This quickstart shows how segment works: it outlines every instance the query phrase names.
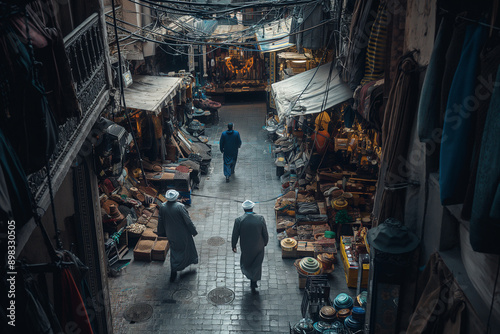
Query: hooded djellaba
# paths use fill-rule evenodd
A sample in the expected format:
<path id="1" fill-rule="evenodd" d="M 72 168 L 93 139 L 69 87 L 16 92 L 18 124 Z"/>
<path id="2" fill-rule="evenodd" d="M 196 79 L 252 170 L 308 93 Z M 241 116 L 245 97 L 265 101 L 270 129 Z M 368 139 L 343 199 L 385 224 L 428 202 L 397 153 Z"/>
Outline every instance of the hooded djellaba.
<path id="1" fill-rule="evenodd" d="M 262 272 L 262 264 L 264 259 L 265 249 L 269 239 L 266 223 L 264 217 L 253 212 L 254 202 L 247 200 L 241 205 L 246 213 L 235 219 L 232 235 L 232 246 L 233 252 L 236 252 L 236 247 L 239 238 L 241 251 L 240 266 L 242 272 L 251 282 L 252 293 L 256 293 L 257 281 L 261 280 Z"/>
<path id="2" fill-rule="evenodd" d="M 169 240 L 170 246 L 171 281 L 175 280 L 178 271 L 185 269 L 189 265 L 198 263 L 198 256 L 193 237 L 198 234 L 196 229 L 184 205 L 176 201 L 179 195 L 178 191 L 170 190 L 166 194 L 167 202 L 160 206 L 159 210 L 158 231 L 158 236 L 165 237 Z"/>

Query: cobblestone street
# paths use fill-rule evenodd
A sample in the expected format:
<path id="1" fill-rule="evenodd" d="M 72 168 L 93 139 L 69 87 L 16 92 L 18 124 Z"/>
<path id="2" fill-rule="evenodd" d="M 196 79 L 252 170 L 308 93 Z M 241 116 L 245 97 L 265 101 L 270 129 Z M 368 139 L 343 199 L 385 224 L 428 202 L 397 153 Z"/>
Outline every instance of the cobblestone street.
<path id="1" fill-rule="evenodd" d="M 260 102 L 251 104 L 239 103 L 226 103 L 219 112 L 220 119 L 218 125 L 208 125 L 205 133 L 212 145 L 212 160 L 208 175 L 203 176 L 199 189 L 193 191 L 192 205 L 187 209 L 199 233 L 195 238 L 200 261 L 199 265 L 193 265 L 182 271 L 174 283 L 169 282 L 170 268 L 169 253 L 165 262 L 133 262 L 125 268 L 121 276 L 109 279 L 115 333 L 289 333 L 289 323 L 295 323 L 302 318 L 300 309 L 302 293 L 298 286 L 298 278 L 292 259 L 282 259 L 280 246 L 276 236 L 274 209 L 274 198 L 280 194 L 281 184 L 277 176 L 271 151 L 271 143 L 264 128 L 266 113 L 265 103 Z M 244 277 L 239 267 L 240 250 L 236 255 L 231 250 L 231 235 L 234 219 L 244 213 L 239 202 L 247 199 L 258 202 L 253 211 L 264 216 L 268 224 L 269 240 L 263 266 L 263 277 L 259 284 L 259 295 L 251 295 L 249 280 Z M 222 155 L 219 150 L 218 141 L 228 122 L 233 122 L 235 130 L 239 131 L 243 142 L 239 155 L 235 174 L 229 183 L 225 182 L 222 165 Z M 123 312 L 134 303 L 146 303 L 153 307 L 153 315 L 149 320 L 139 323 L 129 323 L 123 316 Z M 333 299 L 340 292 L 348 292 L 341 265 L 337 265 L 331 282 Z M 208 299 L 209 292 L 216 288 L 230 288 L 229 294 L 220 298 L 235 299 L 226 304 L 216 305 Z"/>

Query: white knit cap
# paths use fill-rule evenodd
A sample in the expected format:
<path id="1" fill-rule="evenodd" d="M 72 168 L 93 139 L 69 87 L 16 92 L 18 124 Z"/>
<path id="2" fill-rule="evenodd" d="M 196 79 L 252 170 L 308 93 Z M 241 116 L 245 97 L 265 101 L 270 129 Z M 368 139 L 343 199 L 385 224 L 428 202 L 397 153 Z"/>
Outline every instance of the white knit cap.
<path id="1" fill-rule="evenodd" d="M 180 193 L 175 190 L 168 190 L 165 195 L 165 196 L 168 201 L 174 201 L 178 198 L 179 194 Z"/>
<path id="2" fill-rule="evenodd" d="M 249 200 L 245 200 L 242 204 L 242 207 L 244 210 L 251 209 L 255 206 L 255 203 Z"/>

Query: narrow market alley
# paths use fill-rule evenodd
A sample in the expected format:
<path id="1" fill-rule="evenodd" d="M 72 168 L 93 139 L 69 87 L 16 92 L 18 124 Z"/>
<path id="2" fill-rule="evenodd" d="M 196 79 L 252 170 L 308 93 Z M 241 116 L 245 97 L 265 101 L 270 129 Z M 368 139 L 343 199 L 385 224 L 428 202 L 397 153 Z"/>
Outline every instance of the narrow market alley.
<path id="1" fill-rule="evenodd" d="M 170 270 L 169 253 L 165 262 L 132 262 L 119 277 L 109 279 L 114 333 L 289 333 L 289 323 L 293 324 L 302 318 L 301 309 L 303 290 L 299 289 L 297 272 L 293 264 L 294 259 L 282 259 L 275 226 L 274 198 L 280 194 L 281 184 L 276 174 L 271 143 L 263 126 L 266 114 L 265 102 L 241 102 L 224 104 L 219 113 L 220 120 L 217 125 L 208 125 L 205 132 L 212 146 L 212 160 L 208 175 L 203 177 L 199 189 L 193 191 L 192 204 L 188 210 L 199 234 L 194 238 L 198 252 L 200 262 L 182 271 L 173 284 L 169 282 Z M 268 226 L 269 240 L 263 265 L 263 278 L 259 282 L 258 295 L 251 294 L 249 281 L 243 275 L 239 267 L 240 249 L 236 255 L 231 250 L 231 235 L 234 219 L 244 213 L 240 203 L 246 199 L 258 202 L 253 211 L 264 216 Z M 222 155 L 219 150 L 218 141 L 228 122 L 233 122 L 235 130 L 240 132 L 243 143 L 240 150 L 235 174 L 229 183 L 225 182 L 222 165 Z M 152 307 L 152 316 L 144 322 L 131 323 L 124 318 L 123 313 L 134 304 L 145 303 Z M 330 280 L 333 296 L 342 292 L 354 295 L 354 289 L 347 288 L 342 265 L 336 265 Z M 221 288 L 218 294 L 208 294 L 216 288 Z"/>

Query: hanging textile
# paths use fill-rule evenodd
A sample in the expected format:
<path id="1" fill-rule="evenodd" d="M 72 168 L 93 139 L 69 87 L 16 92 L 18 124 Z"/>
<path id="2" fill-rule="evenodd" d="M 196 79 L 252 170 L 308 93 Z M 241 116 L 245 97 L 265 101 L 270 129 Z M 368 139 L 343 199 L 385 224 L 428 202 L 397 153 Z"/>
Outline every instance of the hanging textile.
<path id="1" fill-rule="evenodd" d="M 24 270 L 19 270 L 16 276 L 16 285 L 15 308 L 16 312 L 15 327 L 8 326 L 2 333 L 31 333 L 54 334 L 63 333 L 58 319 L 55 314 L 53 307 L 48 298 L 32 275 L 28 272 Z M 0 285 L 0 291 L 3 296 L 7 296 L 10 285 L 6 285 L 6 279 L 2 277 Z M 0 319 L 4 325 L 12 319 L 5 318 L 5 314 L 1 314 Z M 8 306 L 4 304 L 3 297 L 0 303 L 4 311 Z"/>
<path id="2" fill-rule="evenodd" d="M 382 127 L 382 163 L 379 176 L 379 184 L 377 188 L 374 211 L 375 216 L 378 217 L 378 221 L 383 221 L 390 217 L 404 221 L 405 203 L 405 189 L 385 189 L 385 185 L 391 187 L 396 184 L 400 183 L 407 182 L 407 175 L 404 175 L 408 149 L 411 139 L 411 130 L 415 117 L 418 94 L 419 70 L 418 65 L 414 59 L 412 52 L 401 58 L 397 79 L 393 83 L 387 104 Z"/>
<path id="3" fill-rule="evenodd" d="M 8 141 L 4 136 L 0 128 L 0 168 L 2 177 L 0 183 L 5 185 L 0 187 L 0 218 L 0 229 L 5 235 L 6 241 L 7 221 L 14 218 L 16 222 L 16 230 L 19 231 L 29 220 L 32 216 L 31 199 L 31 195 L 23 168 L 16 154 Z M 3 256 L 0 264 L 3 264 Z"/>
<path id="4" fill-rule="evenodd" d="M 500 138 L 499 134 L 500 128 L 500 87 L 496 84 L 491 100 L 486 118 L 482 139 L 474 195 L 470 223 L 470 240 L 472 248 L 476 251 L 480 252 L 500 254 L 500 244 L 497 239 L 500 234 Z M 496 83 L 500 82 L 500 67 L 496 75 Z"/>
<path id="5" fill-rule="evenodd" d="M 32 3 L 26 7 L 30 18 L 37 30 L 47 39 L 48 43 L 46 47 L 39 47 L 35 48 L 35 58 L 44 65 L 41 67 L 40 78 L 45 85 L 46 96 L 52 112 L 58 124 L 64 124 L 68 118 L 80 116 L 80 108 L 74 87 L 73 78 L 61 31 L 57 20 L 53 12 L 52 1 L 46 0 L 39 0 Z M 73 12 L 79 12 L 73 7 Z"/>
<path id="6" fill-rule="evenodd" d="M 444 123 L 440 154 L 440 164 L 439 177 L 441 204 L 446 205 L 462 203 L 465 197 L 466 183 L 470 162 L 472 151 L 472 141 L 470 137 L 472 128 L 471 117 L 475 117 L 474 102 L 474 94 L 479 54 L 487 36 L 487 29 L 480 25 L 468 25 L 461 57 L 450 89 Z"/>
<path id="7" fill-rule="evenodd" d="M 366 56 L 364 76 L 360 83 L 363 85 L 371 81 L 380 79 L 384 73 L 386 55 L 388 28 L 389 22 L 387 9 L 387 5 L 385 1 L 381 1 L 378 8 L 374 24 L 372 26 L 368 44 Z"/>
<path id="8" fill-rule="evenodd" d="M 328 125 L 330 122 L 330 118 L 329 114 L 325 111 L 323 111 L 316 117 L 315 122 L 315 131 L 321 131 L 326 130 L 328 129 Z"/>
<path id="9" fill-rule="evenodd" d="M 462 218 L 466 220 L 470 220 L 477 175 L 482 138 L 487 115 L 494 87 L 495 75 L 500 64 L 500 47 L 499 36 L 490 40 L 487 45 L 483 50 L 480 56 L 479 69 L 479 74 L 477 78 L 475 91 L 477 92 L 478 102 L 479 103 L 476 112 L 475 124 L 473 124 L 473 132 L 474 141 L 473 156 L 471 160 L 471 170 L 468 181 L 465 199 L 462 209 Z"/>
<path id="10" fill-rule="evenodd" d="M 46 97 L 46 91 L 38 76 L 38 68 L 34 63 L 34 59 L 30 56 L 31 45 L 26 45 L 22 42 L 11 21 L 3 21 L 0 39 L 0 69 L 3 74 L 0 85 L 3 90 L 1 96 L 0 127 L 16 152 L 26 174 L 30 174 L 44 167 L 48 158 L 54 150 L 57 142 L 58 132 L 57 126 Z M 39 43 L 45 43 L 42 37 L 38 34 Z"/>
<path id="11" fill-rule="evenodd" d="M 410 324 L 404 333 L 411 334 L 452 333 L 462 333 L 462 315 L 466 306 L 466 297 L 455 280 L 453 274 L 436 251 L 430 258 L 420 279 L 419 285 L 423 288 L 420 299 L 410 320 Z"/>
<path id="12" fill-rule="evenodd" d="M 463 44 L 465 36 L 466 26 L 464 22 L 455 25 L 451 39 L 448 48 L 446 52 L 445 60 L 445 65 L 441 87 L 441 96 L 440 117 L 440 121 L 441 127 L 444 122 L 445 112 L 446 112 L 448 99 L 451 86 L 460 58 L 462 51 Z"/>
<path id="13" fill-rule="evenodd" d="M 293 11 L 295 14 L 292 19 L 289 40 L 290 43 L 296 44 L 298 50 L 304 48 L 317 50 L 322 48 L 327 44 L 327 40 L 330 33 L 327 26 L 322 26 L 311 29 L 312 27 L 317 26 L 319 22 L 323 22 L 329 19 L 329 10 L 327 2 L 313 2 L 313 3 L 302 6 Z M 299 18 L 303 20 L 299 23 L 298 17 Z"/>
<path id="14" fill-rule="evenodd" d="M 418 113 L 418 121 L 417 125 L 419 138 L 421 142 L 436 141 L 440 137 L 440 133 L 439 129 L 441 129 L 440 114 L 441 85 L 443 77 L 446 60 L 446 51 L 449 45 L 453 31 L 453 19 L 447 16 L 441 20 L 440 26 L 434 44 L 433 50 L 425 76 L 421 92 Z"/>
<path id="15" fill-rule="evenodd" d="M 366 49 L 368 42 L 368 38 L 366 31 L 370 31 L 370 25 L 374 20 L 372 7 L 376 5 L 378 1 L 368 0 L 358 0 L 355 6 L 351 23 L 350 41 L 346 61 L 346 69 L 343 73 L 342 79 L 349 84 L 352 91 L 354 91 L 361 81 L 364 75 L 366 54 Z"/>
<path id="16" fill-rule="evenodd" d="M 404 55 L 405 49 L 404 40 L 405 42 L 406 18 L 406 12 L 407 0 L 398 0 L 389 3 L 390 17 L 388 31 L 388 42 L 389 46 L 387 52 L 386 58 L 385 79 L 386 85 L 384 89 L 384 95 L 388 97 L 392 83 L 396 78 L 398 70 L 398 63 L 400 58 Z"/>
<path id="17" fill-rule="evenodd" d="M 63 268 L 61 273 L 62 277 L 61 289 L 62 303 L 62 309 L 61 322 L 64 328 L 79 328 L 80 333 L 91 334 L 93 332 L 83 299 L 74 280 L 70 270 L 66 268 Z"/>

